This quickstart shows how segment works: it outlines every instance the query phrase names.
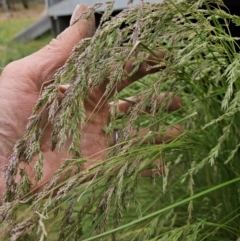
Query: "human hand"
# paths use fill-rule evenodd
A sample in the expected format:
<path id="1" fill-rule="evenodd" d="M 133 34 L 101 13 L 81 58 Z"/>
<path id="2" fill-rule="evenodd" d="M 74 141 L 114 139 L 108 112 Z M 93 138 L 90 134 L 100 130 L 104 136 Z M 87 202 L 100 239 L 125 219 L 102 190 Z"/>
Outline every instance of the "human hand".
<path id="1" fill-rule="evenodd" d="M 72 49 L 80 40 L 93 35 L 95 30 L 95 23 L 93 18 L 88 20 L 80 20 L 66 30 L 48 45 L 39 51 L 23 59 L 14 62 L 8 65 L 4 70 L 0 78 L 0 94 L 1 98 L 0 107 L 1 114 L 0 119 L 0 166 L 8 164 L 8 159 L 17 140 L 23 137 L 25 127 L 32 112 L 34 106 L 38 100 L 43 83 L 51 79 L 56 70 L 63 65 L 68 58 Z M 97 87 L 90 93 L 88 98 L 85 103 L 86 119 L 88 120 L 88 124 L 85 128 L 80 130 L 83 134 L 82 139 L 80 144 L 82 157 L 90 160 L 82 166 L 83 170 L 88 168 L 97 162 L 105 159 L 107 151 L 110 146 L 115 144 L 103 130 L 104 126 L 108 125 L 111 105 L 106 99 L 99 105 L 102 100 L 108 80 L 108 78 L 101 86 Z M 20 168 L 24 168 L 33 184 L 32 189 L 42 185 L 53 176 L 54 172 L 59 169 L 66 158 L 68 157 L 69 143 L 60 151 L 59 150 L 51 151 L 51 138 L 52 126 L 47 123 L 47 117 L 45 123 L 47 127 L 42 137 L 41 144 L 41 149 L 44 155 L 43 175 L 42 179 L 38 182 L 34 179 L 34 168 L 36 160 L 27 165 L 20 164 Z M 137 72 L 117 86 L 117 90 L 120 91 L 136 80 L 148 74 L 158 71 L 157 69 L 147 70 L 148 65 L 152 63 L 150 58 L 141 64 Z M 156 143 L 160 143 L 163 139 L 168 140 L 180 133 L 181 129 L 179 126 L 168 129 L 164 138 L 156 137 Z M 179 108 L 181 100 L 175 97 L 170 104 L 169 109 L 175 109 Z M 129 102 L 120 101 L 119 104 L 119 110 L 126 113 L 129 108 Z M 87 6 L 81 6 L 74 11 L 73 19 L 77 18 L 81 13 L 87 10 Z M 125 74 L 130 73 L 133 67 L 131 59 L 125 66 Z M 4 193 L 5 181 L 1 174 L 0 181 L 0 194 Z M 67 90 L 68 86 L 59 86 L 59 96 Z M 146 135 L 146 130 L 139 135 Z M 159 96 L 159 105 L 161 101 L 162 96 Z"/>

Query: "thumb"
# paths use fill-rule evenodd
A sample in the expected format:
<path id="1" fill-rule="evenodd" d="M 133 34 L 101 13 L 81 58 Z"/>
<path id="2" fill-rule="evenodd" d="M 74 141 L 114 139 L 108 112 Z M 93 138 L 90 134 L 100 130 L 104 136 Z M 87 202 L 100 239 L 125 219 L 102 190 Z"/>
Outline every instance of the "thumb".
<path id="1" fill-rule="evenodd" d="M 14 62 L 8 66 L 4 72 L 8 75 L 8 80 L 16 78 L 16 72 L 20 78 L 21 75 L 21 80 L 26 81 L 33 82 L 40 91 L 43 82 L 50 80 L 53 76 L 56 70 L 64 64 L 68 58 L 74 46 L 81 40 L 85 38 L 93 36 L 95 29 L 95 20 L 93 16 L 92 18 L 88 19 L 80 19 L 74 24 L 69 27 L 56 38 L 52 40 L 49 44 L 37 52 L 20 60 Z M 88 5 L 77 5 L 72 16 L 71 21 L 72 22 L 80 16 L 80 15 L 88 10 Z M 10 71 L 5 71 L 8 69 Z M 33 83 L 29 83 L 30 85 Z"/>

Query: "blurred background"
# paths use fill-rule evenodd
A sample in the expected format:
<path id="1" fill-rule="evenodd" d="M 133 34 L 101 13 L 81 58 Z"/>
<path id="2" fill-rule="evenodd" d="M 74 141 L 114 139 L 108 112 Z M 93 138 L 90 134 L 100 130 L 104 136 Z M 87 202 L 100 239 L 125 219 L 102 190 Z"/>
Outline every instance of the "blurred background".
<path id="1" fill-rule="evenodd" d="M 14 40 L 16 36 L 39 19 L 46 15 L 46 11 L 45 2 L 42 0 L 7 0 L 5 5 L 2 0 L 0 7 L 0 65 L 1 71 L 6 64 L 12 61 L 23 57 L 30 54 L 45 45 L 52 37 L 51 30 L 46 31 L 38 37 L 31 39 L 27 41 L 20 41 Z"/>
<path id="2" fill-rule="evenodd" d="M 30 54 L 39 49 L 50 41 L 53 36 L 56 36 L 66 28 L 69 24 L 70 18 L 73 11 L 77 4 L 87 4 L 91 6 L 98 2 L 104 4 L 99 8 L 95 14 L 96 20 L 96 24 L 98 25 L 102 13 L 105 7 L 105 0 L 0 0 L 0 71 L 10 62 Z M 229 11 L 234 14 L 240 15 L 240 1 L 230 0 L 224 0 L 224 2 L 227 6 Z M 124 9 L 128 7 L 128 0 L 115 0 L 113 16 L 115 15 Z M 239 28 L 233 27 L 232 29 L 230 25 L 232 35 L 239 36 Z M 149 0 L 146 2 L 157 3 L 164 2 L 162 0 Z M 137 4 L 141 2 L 141 0 L 134 0 L 133 3 Z"/>
<path id="3" fill-rule="evenodd" d="M 50 41 L 53 36 L 56 36 L 66 28 L 69 24 L 70 18 L 73 11 L 77 4 L 88 4 L 90 7 L 96 3 L 101 3 L 104 5 L 97 9 L 96 18 L 96 24 L 98 24 L 101 16 L 101 14 L 105 7 L 104 4 L 106 0 L 0 0 L 0 71 L 10 62 L 30 54 L 39 49 Z M 113 15 L 115 15 L 128 6 L 128 0 L 116 0 L 114 6 L 114 11 Z M 161 2 L 164 0 L 151 0 L 148 2 L 157 3 Z M 140 3 L 142 0 L 135 0 L 134 4 Z"/>

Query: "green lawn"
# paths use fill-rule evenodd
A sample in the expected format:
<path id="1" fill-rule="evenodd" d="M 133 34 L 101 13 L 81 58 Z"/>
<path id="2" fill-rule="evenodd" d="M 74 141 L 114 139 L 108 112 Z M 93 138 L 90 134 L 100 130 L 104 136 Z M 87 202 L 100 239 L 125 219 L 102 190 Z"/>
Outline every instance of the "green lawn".
<path id="1" fill-rule="evenodd" d="M 32 19 L 27 18 L 29 19 L 16 19 L 4 20 L 0 20 L 0 29 L 1 33 L 0 38 L 0 68 L 3 69 L 8 63 L 26 56 L 34 52 L 42 47 L 49 42 L 52 37 L 50 33 L 51 32 L 46 33 L 42 36 L 35 40 L 27 42 L 22 43 L 20 42 L 12 41 L 12 38 L 19 32 L 28 26 L 35 21 L 35 18 L 30 18 Z"/>

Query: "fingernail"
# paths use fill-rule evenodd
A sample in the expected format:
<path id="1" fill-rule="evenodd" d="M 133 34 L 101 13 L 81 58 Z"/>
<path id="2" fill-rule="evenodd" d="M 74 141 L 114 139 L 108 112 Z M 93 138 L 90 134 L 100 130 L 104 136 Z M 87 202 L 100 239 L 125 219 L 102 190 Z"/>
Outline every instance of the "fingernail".
<path id="1" fill-rule="evenodd" d="M 70 21 L 70 25 L 72 25 L 74 22 L 79 16 L 79 15 L 78 11 L 80 7 L 79 3 L 75 8 L 71 17 Z"/>

